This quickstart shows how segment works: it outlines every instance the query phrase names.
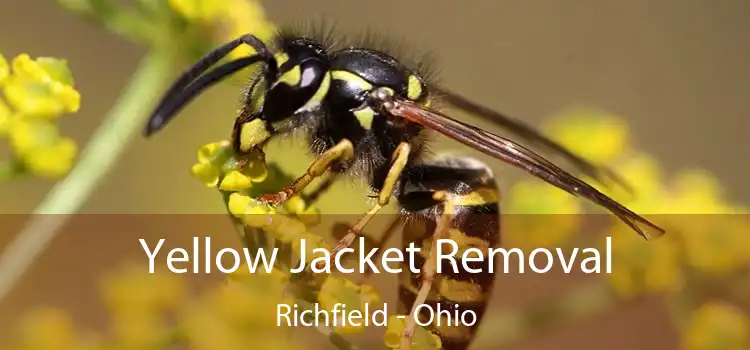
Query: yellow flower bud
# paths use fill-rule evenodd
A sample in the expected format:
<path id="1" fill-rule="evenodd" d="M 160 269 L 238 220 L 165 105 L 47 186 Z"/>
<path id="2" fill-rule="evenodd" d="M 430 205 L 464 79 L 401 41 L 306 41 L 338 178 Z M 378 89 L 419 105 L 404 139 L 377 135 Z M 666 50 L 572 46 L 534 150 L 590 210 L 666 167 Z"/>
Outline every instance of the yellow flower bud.
<path id="1" fill-rule="evenodd" d="M 41 147 L 28 154 L 23 159 L 28 170 L 39 177 L 48 178 L 56 178 L 65 175 L 72 167 L 76 157 L 77 151 L 77 146 L 74 140 L 70 138 L 61 138 L 55 146 L 45 147 Z"/>
<path id="2" fill-rule="evenodd" d="M 343 304 L 347 311 L 358 310 L 364 315 L 365 305 L 369 304 L 372 307 L 380 303 L 381 301 L 380 297 L 373 287 L 368 285 L 364 285 L 360 286 L 345 278 L 335 276 L 331 276 L 325 280 L 322 286 L 318 297 L 321 307 L 327 310 L 333 310 L 336 304 Z M 363 325 L 357 326 L 346 323 L 346 325 L 333 328 L 337 333 L 344 334 L 358 333 L 364 329 Z M 338 322 L 339 325 L 344 322 Z M 369 317 L 369 315 L 364 316 Z"/>
<path id="3" fill-rule="evenodd" d="M 238 193 L 233 193 L 229 196 L 228 207 L 230 212 L 236 217 L 242 217 L 250 206 L 253 200 L 249 196 Z"/>
<path id="4" fill-rule="evenodd" d="M 10 70 L 8 62 L 2 54 L 0 54 L 0 85 L 2 85 L 7 77 L 10 75 Z"/>
<path id="5" fill-rule="evenodd" d="M 314 207 L 310 207 L 303 212 L 298 215 L 298 219 L 302 222 L 309 227 L 315 226 L 321 222 L 321 217 L 319 208 Z"/>
<path id="6" fill-rule="evenodd" d="M 508 211 L 515 214 L 534 214 L 532 215 L 511 215 L 507 221 L 507 241 L 510 246 L 533 249 L 537 248 L 555 246 L 567 241 L 578 232 L 581 218 L 578 214 L 582 211 L 582 205 L 578 199 L 564 191 L 537 180 L 520 181 L 512 187 L 508 194 L 509 198 Z"/>
<path id="7" fill-rule="evenodd" d="M 384 337 L 384 342 L 387 347 L 393 349 L 399 349 L 406 326 L 406 318 L 399 318 L 395 315 L 389 316 L 388 325 Z M 442 348 L 442 343 L 439 337 L 423 328 L 424 327 L 417 326 L 412 337 L 411 349 L 428 350 L 426 349 L 434 350 Z"/>
<path id="8" fill-rule="evenodd" d="M 61 350 L 74 348 L 76 344 L 76 336 L 72 318 L 67 314 L 62 311 L 54 309 L 42 309 L 34 312 L 25 318 L 21 328 L 22 339 L 24 340 L 24 349 L 38 349 Z"/>
<path id="9" fill-rule="evenodd" d="M 265 207 L 265 205 L 253 200 L 249 201 L 249 207 L 245 210 L 244 214 L 241 218 L 244 223 L 250 227 L 263 228 L 267 227 L 271 223 L 277 220 L 272 220 L 272 216 L 274 212 L 272 208 Z"/>
<path id="10" fill-rule="evenodd" d="M 210 22 L 214 20 L 221 15 L 224 15 L 226 8 L 225 0 L 169 0 L 169 4 L 172 9 L 186 19 L 190 21 L 205 23 Z"/>
<path id="11" fill-rule="evenodd" d="M 679 246 L 675 240 L 669 237 L 647 242 L 624 225 L 618 225 L 608 236 L 612 237 L 612 272 L 608 277 L 610 283 L 618 294 L 629 297 L 645 293 L 673 292 L 681 289 L 683 282 L 683 277 Z"/>
<path id="12" fill-rule="evenodd" d="M 7 79 L 4 85 L 4 89 L 5 95 L 9 103 L 20 113 L 26 115 L 54 119 L 65 113 L 69 113 L 76 112 L 80 106 L 80 96 L 77 91 L 55 82 L 46 82 L 35 80 L 22 76 L 14 75 Z"/>
<path id="13" fill-rule="evenodd" d="M 276 239 L 283 243 L 289 243 L 298 240 L 307 234 L 307 227 L 300 221 L 285 215 L 278 215 L 273 218 L 275 225 L 270 229 Z"/>
<path id="14" fill-rule="evenodd" d="M 265 12 L 259 1 L 233 0 L 227 0 L 228 4 L 228 10 L 225 15 L 226 36 L 234 38 L 247 33 L 252 33 L 264 42 L 268 43 L 276 31 L 275 26 L 267 20 Z M 230 58 L 240 58 L 254 53 L 253 49 L 246 45 L 242 45 L 234 50 L 229 54 Z"/>
<path id="15" fill-rule="evenodd" d="M 747 349 L 750 345 L 750 319 L 739 309 L 731 305 L 720 302 L 710 302 L 703 305 L 692 313 L 684 341 L 686 350 L 741 349 Z"/>
<path id="16" fill-rule="evenodd" d="M 288 212 L 294 214 L 299 214 L 305 211 L 306 205 L 305 201 L 299 196 L 293 196 L 283 203 L 284 209 Z"/>
<path id="17" fill-rule="evenodd" d="M 17 155 L 24 156 L 41 147 L 49 147 L 55 145 L 60 138 L 59 131 L 56 125 L 46 120 L 35 120 L 25 118 L 14 120 L 10 125 L 9 134 L 9 138 L 11 146 Z"/>
<path id="18" fill-rule="evenodd" d="M 55 118 L 64 113 L 76 112 L 80 107 L 80 95 L 73 87 L 73 79 L 65 60 L 42 57 L 32 60 L 28 54 L 20 54 L 12 61 L 14 75 L 5 82 L 4 90 L 9 103 L 15 107 L 19 112 L 27 115 L 40 116 L 50 118 Z"/>
<path id="19" fill-rule="evenodd" d="M 555 117 L 543 127 L 546 133 L 577 154 L 596 163 L 610 163 L 625 152 L 629 146 L 630 138 L 629 128 L 626 122 L 617 116 L 601 112 L 581 109 L 579 110 L 571 110 Z"/>
<path id="20" fill-rule="evenodd" d="M 5 136 L 9 130 L 12 118 L 13 113 L 7 105 L 4 100 L 0 99 L 0 136 Z"/>
<path id="21" fill-rule="evenodd" d="M 197 155 L 198 161 L 202 163 L 205 162 L 210 162 L 217 151 L 222 148 L 228 146 L 228 142 L 212 142 L 214 143 L 209 143 L 202 146 L 198 149 Z"/>
<path id="22" fill-rule="evenodd" d="M 191 174 L 203 182 L 209 187 L 215 187 L 217 184 L 219 176 L 219 172 L 215 167 L 208 163 L 195 163 L 191 168 Z"/>
<path id="23" fill-rule="evenodd" d="M 219 186 L 220 189 L 226 191 L 238 191 L 247 189 L 251 187 L 251 182 L 250 178 L 238 171 L 234 170 L 226 174 L 221 182 Z"/>

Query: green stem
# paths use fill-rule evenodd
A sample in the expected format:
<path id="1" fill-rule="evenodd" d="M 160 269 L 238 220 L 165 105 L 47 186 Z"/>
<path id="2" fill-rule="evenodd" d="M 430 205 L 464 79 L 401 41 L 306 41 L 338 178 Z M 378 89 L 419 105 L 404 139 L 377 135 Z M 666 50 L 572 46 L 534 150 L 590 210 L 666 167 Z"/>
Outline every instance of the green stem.
<path id="1" fill-rule="evenodd" d="M 171 56 L 165 52 L 150 52 L 141 62 L 128 86 L 91 139 L 76 165 L 67 177 L 58 183 L 35 210 L 30 220 L 0 256 L 0 300 L 6 297 L 28 268 L 44 250 L 71 216 L 78 211 L 103 179 L 108 175 L 132 138 L 141 130 L 149 111 L 171 72 Z"/>

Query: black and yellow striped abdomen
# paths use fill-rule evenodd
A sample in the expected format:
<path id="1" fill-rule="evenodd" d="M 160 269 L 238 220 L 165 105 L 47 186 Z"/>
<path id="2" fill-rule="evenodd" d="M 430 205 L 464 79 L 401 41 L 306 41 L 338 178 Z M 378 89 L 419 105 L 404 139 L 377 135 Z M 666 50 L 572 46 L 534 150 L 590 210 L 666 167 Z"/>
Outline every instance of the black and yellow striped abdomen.
<path id="1" fill-rule="evenodd" d="M 420 166 L 404 177 L 403 191 L 398 198 L 406 217 L 403 235 L 403 244 L 407 247 L 411 243 L 420 248 L 420 253 L 415 255 L 414 266 L 422 271 L 435 235 L 437 224 L 445 209 L 447 204 L 452 208 L 453 218 L 450 223 L 445 237 L 456 243 L 458 250 L 454 255 L 456 264 L 449 260 L 440 261 L 440 272 L 436 275 L 430 292 L 425 303 L 435 314 L 431 324 L 432 330 L 440 336 L 444 349 L 466 349 L 474 336 L 486 310 L 494 283 L 493 275 L 488 272 L 489 260 L 487 253 L 489 249 L 498 247 L 500 240 L 500 225 L 499 192 L 490 171 L 476 161 L 464 158 L 444 158 L 434 164 Z M 421 273 L 411 273 L 408 260 L 400 277 L 399 289 L 400 311 L 407 312 L 412 308 L 422 282 Z M 477 254 L 471 254 L 466 264 L 470 270 L 483 270 L 478 273 L 471 273 L 465 269 L 461 258 L 467 248 L 476 248 L 484 253 L 480 261 Z M 436 191 L 448 193 L 449 203 L 429 200 Z M 454 317 L 466 313 L 468 322 L 477 319 L 471 326 Z M 422 308 L 420 316 L 425 323 L 430 316 L 428 308 Z M 443 243 L 442 254 L 449 254 L 455 248 Z M 450 320 L 443 311 L 438 323 L 438 307 L 450 315 Z"/>

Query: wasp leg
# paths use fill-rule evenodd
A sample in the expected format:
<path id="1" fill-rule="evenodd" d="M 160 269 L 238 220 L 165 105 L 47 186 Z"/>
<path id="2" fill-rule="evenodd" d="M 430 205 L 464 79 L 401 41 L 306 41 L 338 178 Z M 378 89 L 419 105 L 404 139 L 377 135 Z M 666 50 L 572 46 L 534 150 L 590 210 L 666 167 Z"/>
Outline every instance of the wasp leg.
<path id="1" fill-rule="evenodd" d="M 350 246 L 354 240 L 362 231 L 373 216 L 389 203 L 397 183 L 407 163 L 411 150 L 409 143 L 401 143 L 395 150 L 390 168 L 386 177 L 382 188 L 378 194 L 378 201 L 368 212 L 361 217 L 342 239 L 338 241 L 331 253 L 332 258 L 341 250 Z"/>
<path id="2" fill-rule="evenodd" d="M 301 195 L 305 202 L 307 206 L 311 206 L 320 199 L 321 196 L 325 194 L 338 179 L 341 176 L 337 173 L 329 173 L 329 174 L 320 185 L 313 190 L 306 194 Z"/>
<path id="3" fill-rule="evenodd" d="M 402 217 L 400 215 L 395 217 L 389 225 L 375 248 L 377 251 L 372 260 L 374 260 L 379 258 L 386 243 L 397 231 L 397 229 L 402 221 Z M 373 269 L 367 269 L 364 273 L 362 280 L 364 281 L 372 275 Z"/>
<path id="4" fill-rule="evenodd" d="M 348 140 L 344 139 L 334 146 L 316 158 L 307 170 L 305 174 L 298 178 L 290 185 L 278 193 L 262 195 L 260 199 L 272 205 L 277 205 L 298 194 L 304 190 L 312 181 L 326 173 L 335 163 L 348 161 L 352 159 L 354 155 L 354 148 L 352 143 Z"/>
<path id="5" fill-rule="evenodd" d="M 440 191 L 434 194 L 433 199 L 442 202 L 443 212 L 438 221 L 436 227 L 428 254 L 422 268 L 421 275 L 421 281 L 419 290 L 407 318 L 406 325 L 400 347 L 401 350 L 408 350 L 411 344 L 413 334 L 416 328 L 416 318 L 420 316 L 416 314 L 417 307 L 425 303 L 430 292 L 436 275 L 437 265 L 437 242 L 441 239 L 446 239 L 450 225 L 455 213 L 455 204 L 447 197 L 449 196 L 446 192 Z"/>

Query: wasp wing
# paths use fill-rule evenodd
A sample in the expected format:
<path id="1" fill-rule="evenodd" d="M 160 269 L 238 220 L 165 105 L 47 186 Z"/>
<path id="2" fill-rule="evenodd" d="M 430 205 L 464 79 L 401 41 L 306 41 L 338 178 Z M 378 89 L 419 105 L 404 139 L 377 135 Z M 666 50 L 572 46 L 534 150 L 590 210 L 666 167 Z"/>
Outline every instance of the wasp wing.
<path id="1" fill-rule="evenodd" d="M 396 99 L 382 104 L 383 108 L 389 113 L 434 130 L 446 136 L 478 150 L 497 159 L 501 160 L 520 168 L 549 183 L 574 195 L 585 198 L 609 210 L 646 239 L 657 237 L 663 235 L 665 231 L 580 179 L 554 164 L 538 154 L 510 140 L 457 120 L 442 113 L 407 100 Z M 651 233 L 646 231 L 638 224 L 642 224 L 657 232 Z"/>
<path id="2" fill-rule="evenodd" d="M 586 175 L 606 185 L 604 179 L 608 178 L 617 183 L 631 193 L 633 192 L 632 187 L 623 179 L 613 171 L 604 167 L 598 166 L 577 155 L 562 145 L 552 140 L 530 126 L 522 122 L 474 102 L 460 95 L 445 89 L 438 87 L 433 87 L 432 90 L 436 91 L 440 96 L 440 100 L 446 102 L 452 106 L 491 121 L 506 129 L 516 135 L 530 142 L 544 147 L 563 156 Z"/>

